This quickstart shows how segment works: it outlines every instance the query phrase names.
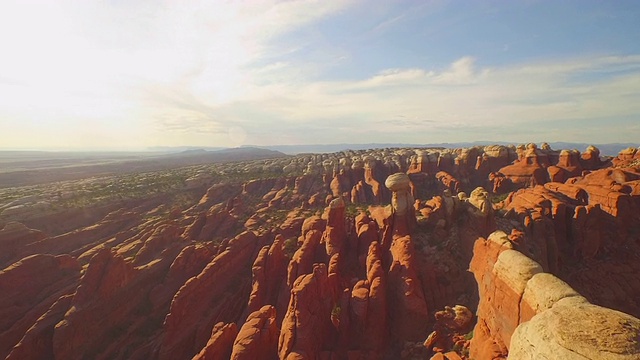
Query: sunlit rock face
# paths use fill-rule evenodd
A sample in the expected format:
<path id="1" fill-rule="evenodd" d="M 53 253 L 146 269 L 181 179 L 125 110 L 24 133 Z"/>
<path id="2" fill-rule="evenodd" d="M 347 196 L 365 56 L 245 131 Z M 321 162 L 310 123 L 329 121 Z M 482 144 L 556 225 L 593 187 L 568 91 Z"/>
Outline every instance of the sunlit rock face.
<path id="1" fill-rule="evenodd" d="M 406 214 L 408 210 L 413 206 L 414 200 L 410 191 L 410 179 L 405 173 L 397 173 L 388 177 L 385 182 L 385 186 L 392 191 L 392 205 L 396 214 L 402 216 Z"/>
<path id="2" fill-rule="evenodd" d="M 528 144 L 520 146 L 486 145 L 463 149 L 402 148 L 346 151 L 204 165 L 113 178 L 85 179 L 80 182 L 0 191 L 0 313 L 0 355 L 10 359 L 91 358 L 126 359 L 302 359 L 420 359 L 424 358 L 531 359 L 558 357 L 633 359 L 638 357 L 637 325 L 640 312 L 639 258 L 640 190 L 640 156 L 635 146 L 610 159 L 591 146 L 582 152 Z"/>

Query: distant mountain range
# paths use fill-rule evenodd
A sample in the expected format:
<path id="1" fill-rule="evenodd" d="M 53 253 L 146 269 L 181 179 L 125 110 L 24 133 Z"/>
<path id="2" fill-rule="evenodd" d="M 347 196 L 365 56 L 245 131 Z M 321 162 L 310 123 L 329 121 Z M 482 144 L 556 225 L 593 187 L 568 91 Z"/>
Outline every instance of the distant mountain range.
<path id="1" fill-rule="evenodd" d="M 347 150 L 363 150 L 381 148 L 414 147 L 443 148 L 460 148 L 484 145 L 517 145 L 522 143 L 503 141 L 477 141 L 473 142 L 431 143 L 422 144 L 400 143 L 375 143 L 353 144 L 348 143 L 334 144 L 266 145 L 246 145 L 238 148 L 218 147 L 184 146 L 171 147 L 167 146 L 150 147 L 143 151 L 118 151 L 108 150 L 94 151 L 90 150 L 84 151 L 37 151 L 15 150 L 0 150 L 0 163 L 7 159 L 19 158 L 23 159 L 52 158 L 75 158 L 79 157 L 90 158 L 108 158 L 112 159 L 135 158 L 145 158 L 151 156 L 172 156 L 176 154 L 191 155 L 209 155 L 223 151 L 218 154 L 247 154 L 244 149 L 261 149 L 275 151 L 290 155 L 305 153 L 329 153 Z M 549 142 L 550 147 L 557 150 L 566 149 L 576 149 L 583 152 L 590 144 L 599 148 L 602 155 L 615 156 L 623 149 L 630 147 L 639 147 L 640 143 L 616 143 L 598 144 L 563 142 Z"/>
<path id="2" fill-rule="evenodd" d="M 362 150 L 380 148 L 411 147 L 446 148 L 461 148 L 484 145 L 491 145 L 495 144 L 502 145 L 517 145 L 520 143 L 508 142 L 484 141 L 477 141 L 475 142 L 441 143 L 419 144 L 383 143 L 351 144 L 327 144 L 305 145 L 285 145 L 263 146 L 252 146 L 266 149 L 273 150 L 292 155 L 303 153 L 329 153 L 347 150 Z M 640 144 L 626 143 L 595 144 L 563 142 L 548 142 L 552 149 L 560 150 L 563 149 L 576 149 L 582 152 L 590 145 L 594 145 L 600 149 L 601 155 L 610 156 L 615 156 L 622 150 L 629 147 L 638 147 Z"/>
<path id="3" fill-rule="evenodd" d="M 245 147 L 241 148 L 231 148 L 214 151 L 209 151 L 202 149 L 187 150 L 179 152 L 161 153 L 157 152 L 135 153 L 64 152 L 44 152 L 14 151 L 0 152 L 0 188 L 40 184 L 50 182 L 81 179 L 89 177 L 112 176 L 121 174 L 150 172 L 196 165 L 227 162 L 268 159 L 288 156 L 281 152 L 262 148 Z"/>
<path id="4" fill-rule="evenodd" d="M 191 151 L 215 151 L 229 149 L 228 147 L 210 147 L 188 146 L 178 146 L 174 147 L 166 146 L 155 146 L 153 147 L 148 147 L 147 149 L 148 151 L 166 153 L 184 152 Z"/>

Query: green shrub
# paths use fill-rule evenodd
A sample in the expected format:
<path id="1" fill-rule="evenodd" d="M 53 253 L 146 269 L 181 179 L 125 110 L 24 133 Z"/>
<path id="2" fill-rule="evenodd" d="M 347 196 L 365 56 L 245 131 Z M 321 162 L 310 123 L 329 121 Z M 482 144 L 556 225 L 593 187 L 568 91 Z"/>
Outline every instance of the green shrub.
<path id="1" fill-rule="evenodd" d="M 291 258 L 297 249 L 298 248 L 297 243 L 297 238 L 293 237 L 292 237 L 288 239 L 284 242 L 284 244 L 283 249 L 288 258 Z"/>
<path id="2" fill-rule="evenodd" d="M 341 312 L 341 307 L 337 304 L 335 304 L 332 309 L 331 316 L 334 317 L 339 317 Z"/>

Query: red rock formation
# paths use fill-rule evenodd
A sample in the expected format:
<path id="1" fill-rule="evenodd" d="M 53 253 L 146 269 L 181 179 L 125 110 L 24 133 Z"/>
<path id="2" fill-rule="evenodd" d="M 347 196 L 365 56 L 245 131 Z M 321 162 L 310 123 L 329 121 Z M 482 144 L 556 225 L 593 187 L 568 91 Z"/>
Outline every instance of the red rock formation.
<path id="1" fill-rule="evenodd" d="M 330 257 L 342 251 L 345 245 L 347 237 L 345 225 L 345 204 L 341 197 L 340 198 L 332 200 L 331 202 L 325 211 L 325 216 L 327 220 L 327 224 L 323 234 L 321 242 L 325 244 L 326 253 Z"/>
<path id="2" fill-rule="evenodd" d="M 200 212 L 199 214 L 191 218 L 191 222 L 185 229 L 181 235 L 184 239 L 193 240 L 197 239 L 201 231 L 207 220 L 207 216 L 205 212 Z"/>
<path id="3" fill-rule="evenodd" d="M 586 170 L 594 170 L 599 169 L 606 166 L 608 164 L 600 159 L 600 153 L 599 149 L 592 145 L 586 148 L 584 153 L 581 154 L 580 159 L 580 163 L 582 167 Z"/>
<path id="4" fill-rule="evenodd" d="M 497 172 L 501 168 L 509 164 L 509 162 L 495 161 L 497 159 L 489 157 L 486 153 L 478 156 L 475 168 L 475 171 L 470 174 L 468 181 L 471 186 L 485 186 L 488 184 L 487 180 L 490 174 Z M 504 164 L 500 166 L 497 166 L 498 163 Z"/>
<path id="5" fill-rule="evenodd" d="M 326 187 L 321 179 L 314 175 L 305 175 L 300 177 L 295 178 L 293 184 L 293 189 L 291 198 L 286 202 L 289 206 L 293 205 L 297 205 L 303 202 L 310 200 L 315 197 L 325 198 L 327 194 Z"/>
<path id="6" fill-rule="evenodd" d="M 517 159 L 517 156 L 514 149 L 505 146 L 497 145 L 484 146 L 482 160 L 480 166 L 476 165 L 476 170 L 480 172 L 482 168 L 487 169 L 482 173 L 485 177 L 491 172 L 499 171 L 499 169 L 508 165 Z"/>
<path id="7" fill-rule="evenodd" d="M 428 311 L 420 279 L 418 278 L 414 255 L 415 251 L 413 243 L 409 235 L 395 238 L 391 245 L 392 264 L 389 273 L 389 305 L 391 334 L 396 338 L 411 340 L 419 340 L 426 330 Z"/>
<path id="8" fill-rule="evenodd" d="M 114 254 L 110 249 L 102 248 L 91 260 L 72 300 L 71 308 L 66 313 L 63 320 L 56 325 L 53 340 L 53 349 L 56 358 L 77 359 L 96 356 L 106 349 L 103 340 L 106 336 L 114 341 L 121 341 L 124 335 L 123 322 L 131 316 L 135 308 L 141 303 L 145 293 L 135 288 L 139 272 L 121 257 Z"/>
<path id="9" fill-rule="evenodd" d="M 549 190 L 553 192 L 560 193 L 565 196 L 581 204 L 588 204 L 588 195 L 586 191 L 577 186 L 570 184 L 564 184 L 555 182 L 551 182 L 544 185 L 545 189 Z"/>
<path id="10" fill-rule="evenodd" d="M 475 171 L 476 165 L 477 167 L 478 157 L 481 154 L 482 148 L 478 147 L 472 147 L 470 148 L 460 149 L 456 149 L 457 156 L 454 160 L 454 170 L 452 174 L 457 178 L 464 178 L 468 179 Z"/>
<path id="11" fill-rule="evenodd" d="M 280 286 L 284 279 L 286 272 L 286 258 L 283 249 L 283 240 L 281 236 L 277 236 L 272 245 L 263 247 L 258 254 L 252 268 L 253 280 L 252 291 L 249 297 L 248 307 L 245 313 L 250 314 L 261 309 L 266 304 L 277 305 L 277 297 L 280 291 Z"/>
<path id="12" fill-rule="evenodd" d="M 445 207 L 443 198 L 440 196 L 436 196 L 428 200 L 424 204 L 424 206 L 420 206 L 420 212 L 425 218 L 425 222 L 430 225 L 434 227 L 438 227 L 444 229 L 447 223 L 447 210 Z"/>
<path id="13" fill-rule="evenodd" d="M 620 170 L 602 169 L 581 178 L 575 178 L 572 184 L 547 183 L 544 188 L 538 187 L 518 191 L 507 198 L 505 209 L 516 214 L 516 218 L 525 225 L 525 247 L 517 247 L 524 253 L 531 249 L 531 256 L 543 266 L 569 282 L 579 291 L 595 303 L 622 310 L 634 315 L 640 313 L 640 304 L 633 301 L 623 302 L 615 299 L 634 298 L 640 291 L 640 283 L 636 283 L 630 276 L 637 262 L 633 256 L 637 237 L 631 229 L 638 222 L 637 211 L 637 196 L 625 193 L 624 185 L 636 175 Z M 606 261 L 609 257 L 616 261 Z"/>
<path id="14" fill-rule="evenodd" d="M 518 323 L 518 318 L 514 319 L 510 313 L 501 312 L 500 308 L 508 305 L 519 309 L 519 301 L 525 288 L 512 288 L 508 279 L 508 273 L 504 273 L 505 279 L 500 281 L 493 274 L 493 270 L 497 263 L 500 254 L 512 248 L 511 244 L 504 233 L 496 232 L 486 240 L 481 238 L 476 241 L 474 248 L 474 256 L 470 264 L 470 269 L 473 273 L 477 282 L 481 299 L 477 311 L 478 321 L 475 327 L 470 356 L 474 358 L 481 359 L 506 359 L 510 337 Z M 533 267 L 522 274 L 516 272 L 512 275 L 530 278 L 534 274 L 543 270 Z"/>
<path id="15" fill-rule="evenodd" d="M 379 229 L 376 222 L 371 219 L 365 213 L 361 213 L 355 217 L 355 228 L 357 236 L 356 255 L 357 253 L 358 263 L 360 268 L 365 269 L 366 262 L 371 244 L 374 242 L 379 241 Z"/>
<path id="16" fill-rule="evenodd" d="M 25 245 L 39 241 L 46 238 L 46 234 L 38 230 L 30 229 L 18 222 L 8 222 L 0 231 L 0 248 L 3 250 L 0 254 L 0 268 L 4 268 L 8 264 L 8 262 L 15 258 L 18 250 Z"/>
<path id="17" fill-rule="evenodd" d="M 448 189 L 456 194 L 462 190 L 461 186 L 460 181 L 448 173 L 444 171 L 439 171 L 441 172 L 436 173 L 436 179 L 443 185 L 444 189 Z"/>
<path id="18" fill-rule="evenodd" d="M 582 174 L 583 169 L 580 162 L 580 153 L 574 150 L 562 150 L 560 153 L 558 163 L 553 166 L 549 166 L 547 169 L 550 181 L 562 183 L 568 179 Z"/>
<path id="19" fill-rule="evenodd" d="M 544 307 L 557 292 L 553 281 L 535 282 L 540 276 L 520 266 L 534 260 L 553 271 L 592 302 L 636 314 L 640 313 L 639 295 L 640 173 L 636 153 L 624 152 L 616 161 L 618 167 L 605 169 L 596 149 L 589 149 L 578 160 L 577 153 L 552 151 L 548 146 L 521 148 L 517 177 L 507 171 L 517 152 L 513 148 L 494 147 L 448 150 L 382 150 L 308 156 L 287 160 L 290 175 L 303 170 L 300 164 L 309 164 L 307 174 L 216 186 L 185 190 L 195 200 L 182 207 L 182 192 L 110 205 L 110 214 L 102 220 L 92 213 L 82 221 L 72 219 L 65 225 L 46 228 L 71 230 L 54 238 L 15 224 L 0 230 L 0 244 L 14 253 L 0 251 L 0 260 L 40 251 L 77 257 L 74 275 L 57 280 L 28 300 L 23 293 L 34 290 L 28 287 L 0 288 L 1 322 L 9 328 L 0 332 L 0 348 L 11 352 L 8 358 L 107 358 L 111 359 L 182 358 L 212 358 L 367 359 L 428 357 L 423 342 L 433 321 L 428 309 L 447 309 L 436 316 L 437 330 L 430 345 L 442 359 L 458 358 L 450 349 L 467 346 L 461 329 L 451 330 L 455 317 L 446 305 L 463 304 L 474 312 L 476 293 L 472 290 L 475 275 L 481 299 L 472 352 L 477 359 L 505 356 L 508 348 L 535 359 L 528 341 L 539 351 L 546 344 L 534 335 L 539 329 L 554 347 L 563 340 L 545 331 L 556 325 L 547 310 L 567 322 L 584 316 L 568 311 L 572 306 Z M 489 193 L 481 189 L 453 198 L 452 191 L 486 185 L 489 177 L 500 192 L 513 180 L 523 188 L 492 209 Z M 511 235 L 494 255 L 492 244 L 471 250 L 478 237 L 488 235 L 498 227 Z M 284 163 L 223 164 L 214 171 L 242 171 L 253 177 L 252 167 L 281 169 Z M 350 190 L 353 203 L 392 205 L 372 207 L 352 219 L 343 205 Z M 592 311 L 602 324 L 611 325 L 593 305 L 573 304 L 576 308 Z M 528 186 L 537 182 L 537 168 L 552 179 L 543 186 Z M 388 190 L 381 185 L 388 173 L 408 170 L 412 175 L 392 174 Z M 615 315 L 633 325 L 619 334 L 632 336 L 635 320 Z M 74 297 L 80 274 L 79 264 L 89 264 Z M 449 192 L 439 194 L 440 182 L 446 177 Z M 470 255 L 475 255 L 472 265 L 473 275 L 465 271 Z M 494 211 L 507 211 L 507 218 L 495 217 Z M 248 228 L 252 233 L 230 238 Z M 516 249 L 531 259 L 513 254 Z M 1 225 L 14 218 L 1 217 Z M 317 216 L 327 204 L 323 218 Z M 284 329 L 278 338 L 278 323 Z M 415 211 L 422 213 L 416 224 Z"/>
<path id="20" fill-rule="evenodd" d="M 266 360 L 277 359 L 276 353 L 278 343 L 279 331 L 276 322 L 276 308 L 270 305 L 265 305 L 260 309 L 250 314 L 246 321 L 239 332 L 233 344 L 233 350 L 230 359 L 235 360 L 257 360 L 261 359 Z"/>
<path id="21" fill-rule="evenodd" d="M 139 218 L 135 213 L 123 210 L 118 210 L 110 213 L 95 224 L 77 229 L 61 235 L 46 238 L 40 241 L 25 245 L 20 253 L 23 256 L 40 253 L 56 255 L 65 254 L 78 255 L 92 247 L 105 243 L 113 234 L 128 228 L 139 222 Z"/>
<path id="22" fill-rule="evenodd" d="M 528 148 L 521 159 L 516 161 L 514 164 L 506 166 L 500 169 L 499 173 L 503 175 L 508 179 L 510 184 L 512 184 L 517 188 L 527 187 L 537 185 L 542 185 L 548 181 L 548 175 L 546 169 L 548 162 L 546 155 L 542 154 L 534 145 Z M 502 182 L 504 186 L 508 185 L 503 180 Z M 500 192 L 500 188 L 493 188 L 499 192 Z"/>
<path id="23" fill-rule="evenodd" d="M 386 187 L 392 192 L 391 205 L 391 212 L 392 218 L 390 222 L 393 236 L 403 236 L 407 235 L 415 228 L 416 222 L 414 200 L 410 190 L 411 183 L 409 177 L 403 173 L 396 173 L 388 177 L 385 182 Z"/>
<path id="24" fill-rule="evenodd" d="M 576 206 L 571 227 L 572 225 L 572 236 L 574 251 L 574 256 L 584 259 L 592 259 L 597 255 L 601 248 L 603 239 L 600 231 L 602 216 L 600 206 L 588 205 L 586 206 Z"/>
<path id="25" fill-rule="evenodd" d="M 257 179 L 249 181 L 243 184 L 242 189 L 242 195 L 249 195 L 257 197 L 262 197 L 273 188 L 277 180 L 278 179 L 272 178 L 274 179 Z"/>
<path id="26" fill-rule="evenodd" d="M 316 264 L 311 274 L 300 276 L 293 285 L 288 309 L 282 324 L 278 345 L 278 352 L 280 359 L 290 359 L 317 358 L 326 345 L 334 330 L 331 321 L 331 311 L 336 299 L 328 285 L 327 270 L 325 264 Z"/>
<path id="27" fill-rule="evenodd" d="M 152 260 L 164 250 L 173 246 L 180 240 L 180 228 L 172 224 L 165 224 L 158 227 L 148 239 L 144 243 L 142 247 L 135 256 L 135 264 L 140 265 L 148 262 Z"/>
<path id="28" fill-rule="evenodd" d="M 578 179 L 572 183 L 588 193 L 589 205 L 599 205 L 606 212 L 624 222 L 629 221 L 633 218 L 632 214 L 636 212 L 639 198 L 631 195 L 633 187 L 629 185 L 640 182 L 640 178 L 638 174 L 618 169 L 607 169 L 600 170 L 587 174 L 584 178 Z"/>
<path id="29" fill-rule="evenodd" d="M 354 186 L 351 191 L 351 202 L 355 204 L 366 204 L 367 202 L 366 191 L 365 185 L 363 180 L 357 182 Z"/>
<path id="30" fill-rule="evenodd" d="M 437 168 L 443 171 L 445 171 L 449 173 L 453 173 L 454 170 L 455 172 L 455 160 L 451 153 L 449 152 L 442 152 L 441 154 L 440 152 L 437 162 Z"/>
<path id="31" fill-rule="evenodd" d="M 50 307 L 48 311 L 41 316 L 26 332 L 18 344 L 12 349 L 6 360 L 20 360 L 24 359 L 43 360 L 54 358 L 53 347 L 53 340 L 54 328 L 57 323 L 63 320 L 65 313 L 70 309 L 73 295 L 66 295 L 61 297 Z"/>
<path id="32" fill-rule="evenodd" d="M 431 152 L 423 150 L 416 150 L 416 155 L 412 156 L 411 163 L 407 172 L 408 174 L 423 173 L 428 173 L 432 174 L 438 171 L 439 160 L 440 154 L 437 152 Z"/>
<path id="33" fill-rule="evenodd" d="M 0 356 L 6 357 L 10 351 L 20 340 L 25 333 L 43 313 L 62 296 L 73 292 L 80 276 L 80 267 L 75 259 L 67 255 L 56 256 L 39 254 L 30 256 L 0 271 Z"/>
<path id="34" fill-rule="evenodd" d="M 343 196 L 349 192 L 352 187 L 350 179 L 346 174 L 345 170 L 340 170 L 339 174 L 336 174 L 330 184 L 330 187 L 332 195 L 335 198 Z"/>
<path id="35" fill-rule="evenodd" d="M 308 231 L 314 230 L 322 232 L 326 226 L 326 221 L 319 216 L 314 215 L 309 217 L 305 219 L 302 225 L 301 232 L 299 239 L 300 245 L 307 235 Z"/>
<path id="36" fill-rule="evenodd" d="M 293 287 L 294 283 L 299 276 L 310 273 L 313 267 L 317 254 L 317 250 L 323 233 L 314 229 L 306 232 L 303 244 L 294 254 L 288 266 L 287 274 L 287 284 L 289 288 Z"/>
<path id="37" fill-rule="evenodd" d="M 429 359 L 431 360 L 462 360 L 462 359 L 456 352 L 452 351 L 446 353 L 438 352 Z"/>
<path id="38" fill-rule="evenodd" d="M 200 231 L 195 235 L 196 224 L 194 224 L 194 233 L 190 233 L 191 239 L 205 241 L 211 240 L 215 237 L 226 237 L 231 236 L 239 225 L 237 218 L 230 213 L 230 209 L 224 204 L 219 204 L 207 210 L 206 218 Z"/>
<path id="39" fill-rule="evenodd" d="M 464 335 L 470 331 L 473 325 L 473 315 L 469 309 L 461 305 L 457 305 L 453 307 L 446 306 L 444 310 L 436 312 L 434 316 L 436 321 L 433 332 L 425 340 L 424 345 L 427 349 L 435 351 L 445 351 L 448 349 L 453 349 L 456 345 L 461 349 L 469 346 L 464 339 Z"/>
<path id="40" fill-rule="evenodd" d="M 372 242 L 369 248 L 367 259 L 367 279 L 366 284 L 368 287 L 368 303 L 360 349 L 379 354 L 385 350 L 388 345 L 386 340 L 388 337 L 388 323 L 387 314 L 388 310 L 387 291 L 387 278 L 384 271 L 380 248 L 377 242 Z"/>
<path id="41" fill-rule="evenodd" d="M 366 320 L 368 315 L 369 293 L 369 286 L 366 280 L 359 280 L 353 287 L 349 303 L 350 319 L 350 327 L 352 335 L 351 343 L 361 344 L 364 338 L 363 333 L 366 326 Z"/>
<path id="42" fill-rule="evenodd" d="M 631 147 L 621 150 L 617 157 L 612 160 L 613 165 L 616 167 L 623 167 L 628 166 L 633 163 L 636 159 L 640 158 L 640 152 L 638 152 L 638 149 Z"/>
<path id="43" fill-rule="evenodd" d="M 193 357 L 193 360 L 225 360 L 230 359 L 233 348 L 233 344 L 238 334 L 238 330 L 235 323 L 226 324 L 222 322 L 215 324 L 212 330 L 211 336 L 206 345 L 197 355 Z"/>
<path id="44" fill-rule="evenodd" d="M 276 195 L 279 192 L 286 188 L 287 186 L 288 179 L 286 178 L 278 178 L 275 182 L 271 190 L 262 196 L 262 202 L 266 203 L 270 203 Z"/>
<path id="45" fill-rule="evenodd" d="M 567 218 L 573 210 L 567 208 L 567 203 L 553 193 L 541 186 L 520 190 L 511 194 L 505 201 L 508 213 L 513 212 L 515 217 L 525 226 L 527 237 L 527 243 L 532 245 L 533 258 L 539 262 L 546 271 L 557 273 L 560 252 L 566 253 L 568 248 L 566 235 L 568 230 Z"/>
<path id="46" fill-rule="evenodd" d="M 205 195 L 195 207 L 196 210 L 201 211 L 208 209 L 212 206 L 237 195 L 242 191 L 242 187 L 238 185 L 228 184 L 215 184 L 207 190 Z"/>
<path id="47" fill-rule="evenodd" d="M 459 194 L 459 213 L 458 217 L 463 219 L 459 224 L 457 231 L 459 240 L 457 245 L 462 256 L 465 262 L 470 260 L 473 254 L 473 245 L 476 239 L 480 236 L 486 236 L 496 229 L 496 223 L 488 192 L 479 186 L 472 192 L 468 198 L 464 198 L 463 193 Z"/>
<path id="48" fill-rule="evenodd" d="M 244 280 L 243 272 L 248 270 L 247 265 L 257 246 L 258 240 L 255 234 L 251 232 L 245 232 L 232 239 L 229 243 L 227 249 L 213 259 L 198 276 L 190 279 L 175 295 L 164 324 L 164 334 L 159 354 L 159 359 L 169 359 L 191 357 L 201 350 L 205 345 L 214 324 L 220 321 L 232 321 L 242 310 L 243 301 L 234 297 L 241 295 L 243 291 L 243 283 L 248 282 L 248 276 Z M 230 294 L 225 297 L 221 297 L 228 289 Z M 210 286 L 214 282 L 216 286 Z"/>
<path id="49" fill-rule="evenodd" d="M 286 218 L 282 224 L 278 227 L 278 232 L 284 239 L 288 239 L 292 237 L 298 236 L 301 232 L 302 226 L 306 218 L 296 209 L 288 213 Z"/>
<path id="50" fill-rule="evenodd" d="M 32 212 L 29 207 L 26 208 L 27 212 L 16 215 L 8 215 L 6 210 L 2 211 L 3 221 L 17 221 L 32 229 L 36 229 L 41 231 L 52 237 L 93 225 L 99 222 L 110 213 L 122 208 L 132 208 L 137 205 L 137 201 L 120 201 L 109 203 L 105 205 L 91 205 L 80 208 L 67 208 L 54 211 L 47 211 L 43 212 L 39 211 Z M 28 254 L 30 256 L 33 252 Z"/>
<path id="51" fill-rule="evenodd" d="M 375 176 L 377 172 L 376 169 L 378 163 L 375 158 L 369 156 L 364 159 L 365 164 L 364 171 L 364 180 L 365 184 L 369 186 L 369 193 L 367 197 L 368 201 L 374 204 L 380 204 L 382 201 L 382 187 L 381 183 L 377 180 Z"/>
<path id="52" fill-rule="evenodd" d="M 149 294 L 149 298 L 153 305 L 154 309 L 159 309 L 163 306 L 168 306 L 170 301 L 181 286 L 190 278 L 199 274 L 203 269 L 213 258 L 215 254 L 208 247 L 200 245 L 191 245 L 184 248 L 175 259 L 171 265 L 167 274 L 163 282 L 154 287 Z"/>
<path id="53" fill-rule="evenodd" d="M 513 249 L 505 233 L 495 231 L 487 240 L 478 238 L 470 268 L 477 280 L 480 293 L 480 301 L 477 312 L 478 318 L 470 348 L 471 358 L 494 359 L 505 359 L 508 353 L 510 359 L 563 358 L 576 358 L 597 359 L 608 357 L 619 359 L 634 358 L 640 353 L 640 344 L 637 339 L 640 329 L 640 320 L 626 314 L 593 305 L 565 283 L 551 274 L 542 273 L 540 265 Z M 602 338 L 602 331 L 615 335 Z M 604 341 L 612 343 L 605 345 Z"/>

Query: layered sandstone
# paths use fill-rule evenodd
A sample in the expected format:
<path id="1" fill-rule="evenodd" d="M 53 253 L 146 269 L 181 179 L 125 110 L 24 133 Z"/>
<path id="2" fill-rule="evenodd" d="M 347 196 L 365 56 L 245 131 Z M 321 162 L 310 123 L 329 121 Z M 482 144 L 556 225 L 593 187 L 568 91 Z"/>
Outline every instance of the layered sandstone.
<path id="1" fill-rule="evenodd" d="M 640 176 L 635 149 L 624 151 L 611 163 L 592 146 L 584 152 L 530 146 L 478 146 L 466 149 L 386 149 L 347 151 L 331 154 L 307 154 L 276 160 L 218 165 L 215 176 L 203 168 L 193 170 L 174 197 L 159 193 L 88 209 L 82 219 L 44 226 L 43 219 L 60 221 L 77 210 L 65 210 L 38 218 L 16 218 L 20 208 L 9 211 L 11 217 L 0 216 L 0 241 L 7 250 L 0 255 L 4 270 L 0 271 L 1 350 L 10 358 L 197 359 L 259 358 L 268 359 L 328 358 L 351 359 L 470 358 L 513 358 L 545 358 L 560 354 L 567 358 L 634 358 L 637 354 L 637 318 L 640 313 L 639 252 Z M 495 194 L 516 190 L 500 202 Z"/>
<path id="2" fill-rule="evenodd" d="M 560 357 L 570 359 L 633 359 L 640 355 L 640 343 L 637 338 L 640 333 L 640 320 L 629 315 L 591 304 L 568 285 L 554 276 L 543 272 L 541 266 L 512 248 L 512 244 L 504 232 L 495 232 L 486 240 L 481 238 L 476 243 L 475 254 L 471 264 L 471 269 L 478 282 L 480 297 L 478 308 L 478 322 L 471 345 L 470 357 L 493 359 L 499 358 L 532 359 Z M 603 337 L 603 333 L 615 334 L 611 337 Z"/>

